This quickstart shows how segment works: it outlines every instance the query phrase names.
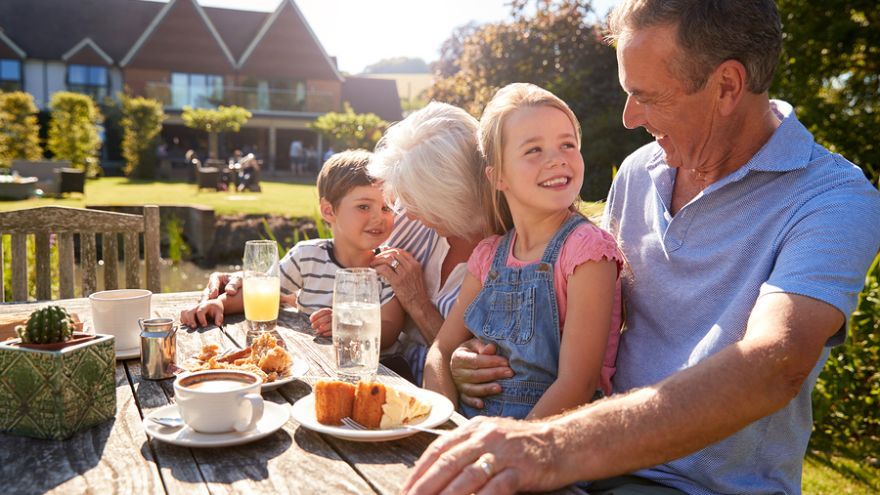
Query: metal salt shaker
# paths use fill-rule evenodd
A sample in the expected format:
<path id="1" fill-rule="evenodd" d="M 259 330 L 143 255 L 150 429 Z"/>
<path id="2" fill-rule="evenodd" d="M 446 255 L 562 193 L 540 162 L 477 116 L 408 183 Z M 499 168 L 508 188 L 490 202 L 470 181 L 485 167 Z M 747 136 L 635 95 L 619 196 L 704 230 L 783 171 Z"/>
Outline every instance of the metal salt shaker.
<path id="1" fill-rule="evenodd" d="M 172 318 L 151 318 L 149 319 L 137 319 L 141 330 L 140 338 L 141 372 L 144 379 L 157 380 L 173 377 L 173 366 L 176 362 L 176 333 L 177 329 Z"/>

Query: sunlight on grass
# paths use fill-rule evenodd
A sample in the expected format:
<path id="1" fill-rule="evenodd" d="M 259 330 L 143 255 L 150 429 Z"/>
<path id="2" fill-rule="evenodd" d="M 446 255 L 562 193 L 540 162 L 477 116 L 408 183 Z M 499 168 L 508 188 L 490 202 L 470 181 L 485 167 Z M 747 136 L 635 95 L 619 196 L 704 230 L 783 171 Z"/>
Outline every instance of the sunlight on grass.
<path id="1" fill-rule="evenodd" d="M 841 456 L 819 453 L 808 455 L 804 462 L 804 470 L 802 488 L 804 495 L 823 495 L 830 494 L 853 495 L 872 495 L 880 492 L 880 469 L 869 466 L 862 461 Z"/>

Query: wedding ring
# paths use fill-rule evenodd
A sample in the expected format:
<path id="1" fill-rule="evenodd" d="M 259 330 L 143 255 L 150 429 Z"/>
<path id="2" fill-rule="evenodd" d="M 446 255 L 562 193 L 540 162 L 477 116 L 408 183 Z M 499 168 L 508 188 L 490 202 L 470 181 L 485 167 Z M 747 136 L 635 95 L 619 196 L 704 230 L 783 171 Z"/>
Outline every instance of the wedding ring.
<path id="1" fill-rule="evenodd" d="M 481 456 L 477 461 L 476 464 L 487 476 L 487 478 L 492 478 L 494 471 L 494 467 L 491 461 L 491 455 L 487 453 Z"/>
<path id="2" fill-rule="evenodd" d="M 398 259 L 394 258 L 391 262 L 389 266 L 394 270 L 396 271 L 396 269 L 400 264 Z"/>

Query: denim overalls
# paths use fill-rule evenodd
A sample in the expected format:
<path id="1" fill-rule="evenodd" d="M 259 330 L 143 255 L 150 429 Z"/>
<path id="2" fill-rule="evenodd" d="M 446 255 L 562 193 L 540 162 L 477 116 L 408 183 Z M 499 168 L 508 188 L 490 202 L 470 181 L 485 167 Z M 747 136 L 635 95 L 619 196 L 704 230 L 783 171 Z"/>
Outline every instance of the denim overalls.
<path id="1" fill-rule="evenodd" d="M 490 270 L 481 291 L 465 312 L 464 320 L 467 327 L 480 341 L 496 343 L 499 355 L 506 356 L 514 373 L 514 378 L 497 381 L 502 387 L 502 393 L 483 398 L 484 409 L 475 409 L 462 403 L 460 407 L 462 414 L 469 418 L 477 415 L 525 418 L 557 376 L 561 341 L 558 308 L 554 285 L 553 271 L 564 242 L 570 233 L 586 219 L 580 215 L 574 214 L 567 219 L 548 244 L 540 261 L 523 267 L 506 267 L 513 231 L 507 232 L 497 247 Z"/>

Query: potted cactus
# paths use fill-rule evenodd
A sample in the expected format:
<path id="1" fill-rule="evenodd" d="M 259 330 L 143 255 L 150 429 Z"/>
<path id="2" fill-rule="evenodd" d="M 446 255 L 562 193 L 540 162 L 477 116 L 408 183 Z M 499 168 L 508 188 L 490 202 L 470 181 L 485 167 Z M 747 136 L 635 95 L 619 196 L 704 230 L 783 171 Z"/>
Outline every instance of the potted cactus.
<path id="1" fill-rule="evenodd" d="M 59 306 L 46 306 L 33 311 L 26 324 L 15 329 L 19 338 L 0 343 L 0 429 L 11 433 L 40 438 L 63 439 L 115 416 L 116 409 L 114 336 L 75 333 L 76 324 L 68 312 Z"/>

